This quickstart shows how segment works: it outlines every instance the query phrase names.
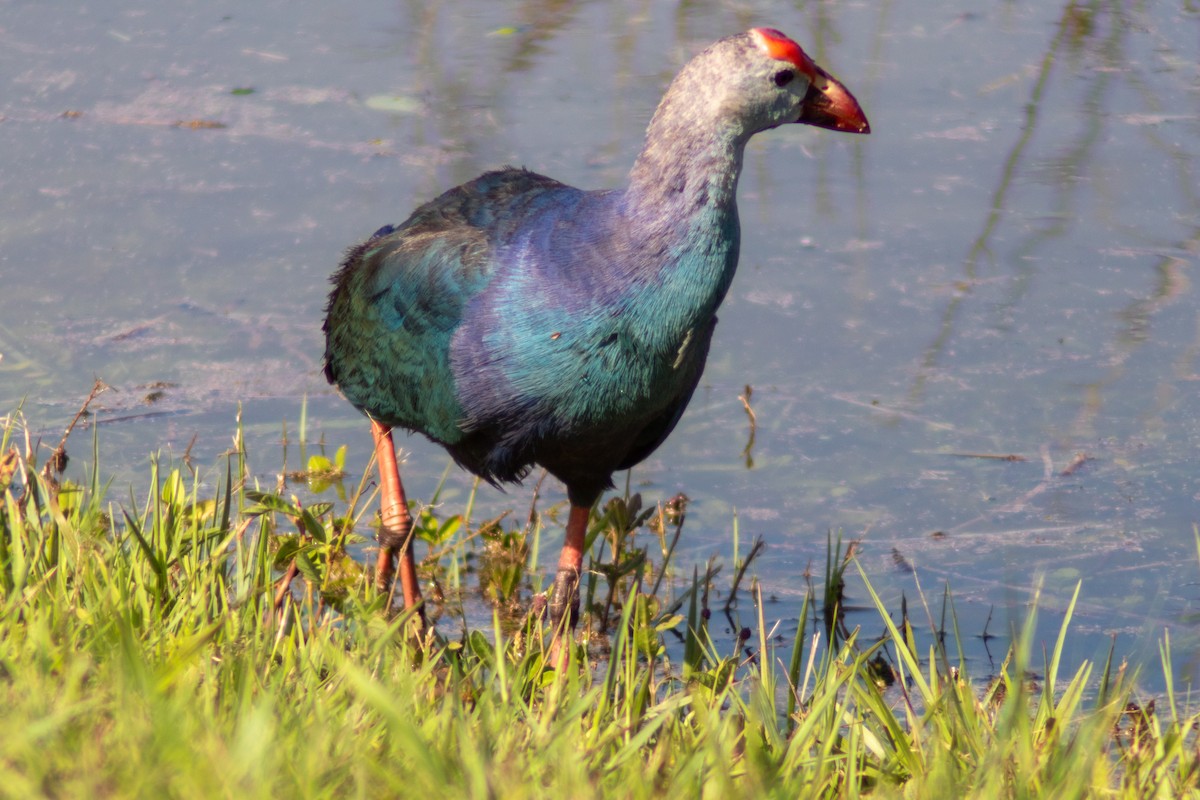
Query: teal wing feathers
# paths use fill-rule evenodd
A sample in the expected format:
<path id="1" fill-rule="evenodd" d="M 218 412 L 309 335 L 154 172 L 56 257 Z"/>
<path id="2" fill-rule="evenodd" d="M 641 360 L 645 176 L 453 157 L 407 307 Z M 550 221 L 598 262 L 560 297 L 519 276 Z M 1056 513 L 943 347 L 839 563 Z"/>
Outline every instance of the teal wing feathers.
<path id="1" fill-rule="evenodd" d="M 525 170 L 507 169 L 485 174 L 419 207 L 400 227 L 384 227 L 375 236 L 349 250 L 334 277 L 326 315 L 325 374 L 355 406 L 384 424 L 420 431 L 441 444 L 454 445 L 462 439 L 463 412 L 450 362 L 450 342 L 469 303 L 487 287 L 497 269 L 497 239 L 504 232 L 503 220 L 519 219 L 524 205 L 544 191 L 563 184 Z"/>

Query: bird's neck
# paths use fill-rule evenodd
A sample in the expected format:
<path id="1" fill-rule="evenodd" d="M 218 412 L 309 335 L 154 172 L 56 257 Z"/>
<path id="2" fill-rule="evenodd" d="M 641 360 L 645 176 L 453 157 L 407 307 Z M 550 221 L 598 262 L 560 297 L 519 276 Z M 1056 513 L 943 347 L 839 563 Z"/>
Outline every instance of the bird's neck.
<path id="1" fill-rule="evenodd" d="M 736 189 L 742 166 L 745 139 L 735 131 L 719 127 L 706 127 L 696 121 L 663 114 L 659 111 L 648 129 L 646 143 L 631 172 L 627 192 L 627 206 L 633 217 L 648 224 L 670 225 L 691 220 L 696 214 L 729 210 L 736 214 Z"/>
<path id="2" fill-rule="evenodd" d="M 745 140 L 710 125 L 680 124 L 678 119 L 661 119 L 659 114 L 651 124 L 646 145 L 633 168 L 624 198 L 624 216 L 630 238 L 637 248 L 650 256 L 641 262 L 656 273 L 650 280 L 662 289 L 654 304 L 668 306 L 674 332 L 664 331 L 668 336 L 684 335 L 691 327 L 708 324 L 726 293 L 737 266 L 740 231 L 735 201 Z"/>

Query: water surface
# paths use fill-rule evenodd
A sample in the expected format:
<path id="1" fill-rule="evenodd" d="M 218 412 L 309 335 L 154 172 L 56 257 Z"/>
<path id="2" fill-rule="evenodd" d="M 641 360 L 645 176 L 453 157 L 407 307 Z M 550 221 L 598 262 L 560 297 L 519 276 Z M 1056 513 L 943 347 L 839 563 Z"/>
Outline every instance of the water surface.
<path id="1" fill-rule="evenodd" d="M 140 476 L 152 450 L 211 469 L 228 447 L 240 403 L 258 476 L 274 484 L 284 426 L 294 435 L 305 396 L 309 438 L 349 445 L 351 469 L 362 471 L 371 443 L 365 422 L 320 376 L 320 321 L 328 277 L 345 247 L 444 189 L 497 165 L 516 163 L 590 189 L 621 184 L 666 81 L 705 42 L 757 24 L 783 28 L 852 89 L 871 118 L 873 135 L 857 138 L 796 126 L 758 136 L 749 149 L 740 191 L 744 249 L 701 388 L 673 438 L 631 476 L 651 501 L 683 491 L 694 499 L 679 564 L 686 570 L 716 553 L 729 560 L 735 514 L 743 550 L 758 536 L 769 546 L 756 571 L 784 628 L 794 626 L 806 568 L 821 563 L 829 530 L 861 541 L 862 562 L 891 604 L 924 588 L 934 606 L 949 583 L 964 633 L 1001 633 L 1001 639 L 968 653 L 985 674 L 1040 583 L 1046 637 L 1078 581 L 1084 582 L 1071 659 L 1099 657 L 1115 633 L 1120 654 L 1150 659 L 1169 628 L 1180 679 L 1195 673 L 1196 635 L 1200 320 L 1192 276 L 1200 234 L 1196 182 L 1198 13 L 1164 3 L 759 3 L 755 13 L 718 3 L 472 3 L 170 3 L 7 4 L 0 25 L 0 146 L 7 155 L 0 198 L 0 413 L 21 404 L 35 432 L 55 441 L 97 377 L 114 387 L 99 400 L 104 465 L 123 481 Z M 428 497 L 447 463 L 440 450 L 412 437 L 405 472 L 411 495 Z M 530 488 L 481 493 L 482 513 L 527 506 Z M 742 394 L 748 385 L 759 425 L 749 457 Z M 471 489 L 466 476 L 451 476 L 448 507 Z M 76 439 L 76 470 L 86 468 L 87 439 Z M 546 505 L 562 500 L 559 487 L 546 487 Z"/>

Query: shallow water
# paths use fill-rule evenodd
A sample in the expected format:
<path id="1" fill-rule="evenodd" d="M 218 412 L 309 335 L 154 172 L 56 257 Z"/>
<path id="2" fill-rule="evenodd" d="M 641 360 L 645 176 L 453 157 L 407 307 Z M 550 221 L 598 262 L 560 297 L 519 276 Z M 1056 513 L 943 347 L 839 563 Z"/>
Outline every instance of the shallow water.
<path id="1" fill-rule="evenodd" d="M 1200 317 L 1191 275 L 1199 242 L 1196 13 L 1173 5 L 966 3 L 760 3 L 756 14 L 715 3 L 475 3 L 197 3 L 6 4 L 0 23 L 0 147 L 7 155 L 0 198 L 0 414 L 20 404 L 37 433 L 55 441 L 97 376 L 114 388 L 100 398 L 103 463 L 121 479 L 137 476 L 151 450 L 213 466 L 228 446 L 240 402 L 255 468 L 269 484 L 280 469 L 281 430 L 294 437 L 306 395 L 309 438 L 349 444 L 351 468 L 362 471 L 371 442 L 365 422 L 320 377 L 320 319 L 328 277 L 345 247 L 447 187 L 500 164 L 519 164 L 587 188 L 618 185 L 636 154 L 645 124 L 671 74 L 706 41 L 758 24 L 783 28 L 857 95 L 873 124 L 869 138 L 793 126 L 754 139 L 739 192 L 744 241 L 740 273 L 726 302 L 703 385 L 675 434 L 631 479 L 652 501 L 683 491 L 694 499 L 678 561 L 685 571 L 716 553 L 729 560 L 735 513 L 743 552 L 760 535 L 769 547 L 755 569 L 784 627 L 794 625 L 806 567 L 823 562 L 828 530 L 862 542 L 862 563 L 892 606 L 924 588 L 937 615 L 944 584 L 952 588 L 961 631 L 975 637 L 991 612 L 991 653 L 971 638 L 969 656 L 986 674 L 1039 583 L 1047 642 L 1077 581 L 1084 581 L 1070 658 L 1100 658 L 1115 634 L 1119 655 L 1153 660 L 1164 629 L 1170 629 L 1178 680 L 1197 672 L 1197 563 Z M 412 496 L 428 497 L 447 463 L 439 450 L 413 437 L 405 474 Z M 480 493 L 484 512 L 527 507 L 530 488 Z M 748 416 L 738 398 L 748 384 L 759 426 L 747 459 Z M 471 486 L 455 474 L 445 496 L 451 507 Z M 86 468 L 87 434 L 76 434 L 74 470 Z"/>

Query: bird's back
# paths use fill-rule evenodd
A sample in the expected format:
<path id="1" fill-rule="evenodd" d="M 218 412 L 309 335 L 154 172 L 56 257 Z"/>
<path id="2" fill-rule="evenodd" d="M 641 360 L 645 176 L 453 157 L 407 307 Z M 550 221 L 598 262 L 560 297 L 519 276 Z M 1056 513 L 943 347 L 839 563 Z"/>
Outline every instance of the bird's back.
<path id="1" fill-rule="evenodd" d="M 326 335 L 325 374 L 355 406 L 380 422 L 421 432 L 442 443 L 453 444 L 463 436 L 459 426 L 462 414 L 449 361 L 451 337 L 460 325 L 466 304 L 486 289 L 495 272 L 495 239 L 504 235 L 505 221 L 519 218 L 530 199 L 568 187 L 526 170 L 505 169 L 488 173 L 452 189 L 415 210 L 400 226 L 385 226 L 368 240 L 350 248 L 334 277 L 324 327 Z"/>

